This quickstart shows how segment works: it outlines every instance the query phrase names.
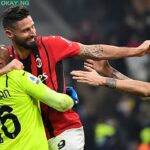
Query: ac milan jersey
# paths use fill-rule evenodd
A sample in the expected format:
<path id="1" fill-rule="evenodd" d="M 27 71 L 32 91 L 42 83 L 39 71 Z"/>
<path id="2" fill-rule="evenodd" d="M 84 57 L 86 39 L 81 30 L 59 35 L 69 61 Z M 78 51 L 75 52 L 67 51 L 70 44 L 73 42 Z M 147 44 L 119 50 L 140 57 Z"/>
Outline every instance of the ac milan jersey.
<path id="1" fill-rule="evenodd" d="M 29 57 L 23 60 L 19 59 L 24 65 L 26 70 L 39 77 L 42 81 L 44 83 L 52 89 L 59 92 L 65 93 L 65 83 L 63 71 L 63 67 L 62 60 L 66 58 L 75 56 L 79 53 L 80 49 L 78 44 L 75 42 L 70 41 L 59 36 L 38 36 L 36 39 L 38 45 L 37 49 L 33 50 Z M 47 137 L 49 139 L 52 137 L 59 135 L 59 134 L 68 129 L 74 128 L 78 128 L 82 126 L 79 116 L 75 111 L 71 110 L 62 113 L 55 110 L 42 103 L 41 106 L 43 119 L 46 131 Z M 15 51 L 11 46 L 9 49 L 11 55 L 15 58 L 19 58 Z"/>

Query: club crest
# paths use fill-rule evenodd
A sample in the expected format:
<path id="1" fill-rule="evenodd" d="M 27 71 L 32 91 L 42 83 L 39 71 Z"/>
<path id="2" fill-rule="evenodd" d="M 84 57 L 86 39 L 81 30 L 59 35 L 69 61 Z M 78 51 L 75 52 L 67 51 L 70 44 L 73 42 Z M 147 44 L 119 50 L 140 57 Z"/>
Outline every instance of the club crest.
<path id="1" fill-rule="evenodd" d="M 38 68 L 41 68 L 42 66 L 42 62 L 40 58 L 38 58 L 40 57 L 36 58 L 36 64 Z"/>

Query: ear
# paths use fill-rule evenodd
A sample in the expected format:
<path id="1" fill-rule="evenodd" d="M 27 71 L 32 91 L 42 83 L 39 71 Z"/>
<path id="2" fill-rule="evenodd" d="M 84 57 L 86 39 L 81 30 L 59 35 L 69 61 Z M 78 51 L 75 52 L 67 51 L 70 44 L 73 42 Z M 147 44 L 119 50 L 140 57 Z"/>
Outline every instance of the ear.
<path id="1" fill-rule="evenodd" d="M 9 39 L 13 39 L 14 34 L 13 33 L 11 29 L 5 29 L 5 33 Z"/>

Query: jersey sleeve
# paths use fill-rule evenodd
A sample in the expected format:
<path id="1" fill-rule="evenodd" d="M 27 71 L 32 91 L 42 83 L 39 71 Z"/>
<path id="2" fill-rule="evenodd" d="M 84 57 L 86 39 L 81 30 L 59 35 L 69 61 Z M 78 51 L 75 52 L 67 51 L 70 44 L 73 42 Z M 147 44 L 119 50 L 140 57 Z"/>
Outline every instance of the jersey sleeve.
<path id="1" fill-rule="evenodd" d="M 36 99 L 41 101 L 42 102 L 55 109 L 63 112 L 68 110 L 72 108 L 73 106 L 73 100 L 68 95 L 60 93 L 58 93 L 53 90 L 52 90 L 42 83 L 38 78 L 27 72 L 24 72 L 21 77 L 22 78 L 21 81 L 23 84 L 23 88 L 27 94 Z"/>
<path id="2" fill-rule="evenodd" d="M 64 38 L 60 36 L 51 36 L 53 37 L 49 37 L 49 41 L 51 46 L 50 47 L 52 48 L 54 56 L 55 57 L 57 61 L 59 61 L 65 58 L 72 57 L 74 57 L 78 55 L 80 51 L 80 47 L 78 43 L 76 42 L 71 41 Z"/>

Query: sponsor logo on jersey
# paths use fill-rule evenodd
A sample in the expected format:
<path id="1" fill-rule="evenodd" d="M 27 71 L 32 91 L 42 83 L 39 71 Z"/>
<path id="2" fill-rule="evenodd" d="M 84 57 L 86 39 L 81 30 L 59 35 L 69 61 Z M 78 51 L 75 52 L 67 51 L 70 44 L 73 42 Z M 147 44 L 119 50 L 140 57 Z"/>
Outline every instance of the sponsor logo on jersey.
<path id="1" fill-rule="evenodd" d="M 42 73 L 44 74 L 38 75 L 38 79 L 39 77 L 42 82 L 48 79 L 48 76 L 46 72 Z"/>
<path id="2" fill-rule="evenodd" d="M 40 80 L 35 77 L 31 75 L 30 74 L 29 78 L 31 81 L 37 84 L 39 84 Z"/>
<path id="3" fill-rule="evenodd" d="M 0 90 L 0 99 L 2 99 L 6 98 L 11 97 L 11 96 L 8 90 L 6 89 L 4 90 Z"/>

